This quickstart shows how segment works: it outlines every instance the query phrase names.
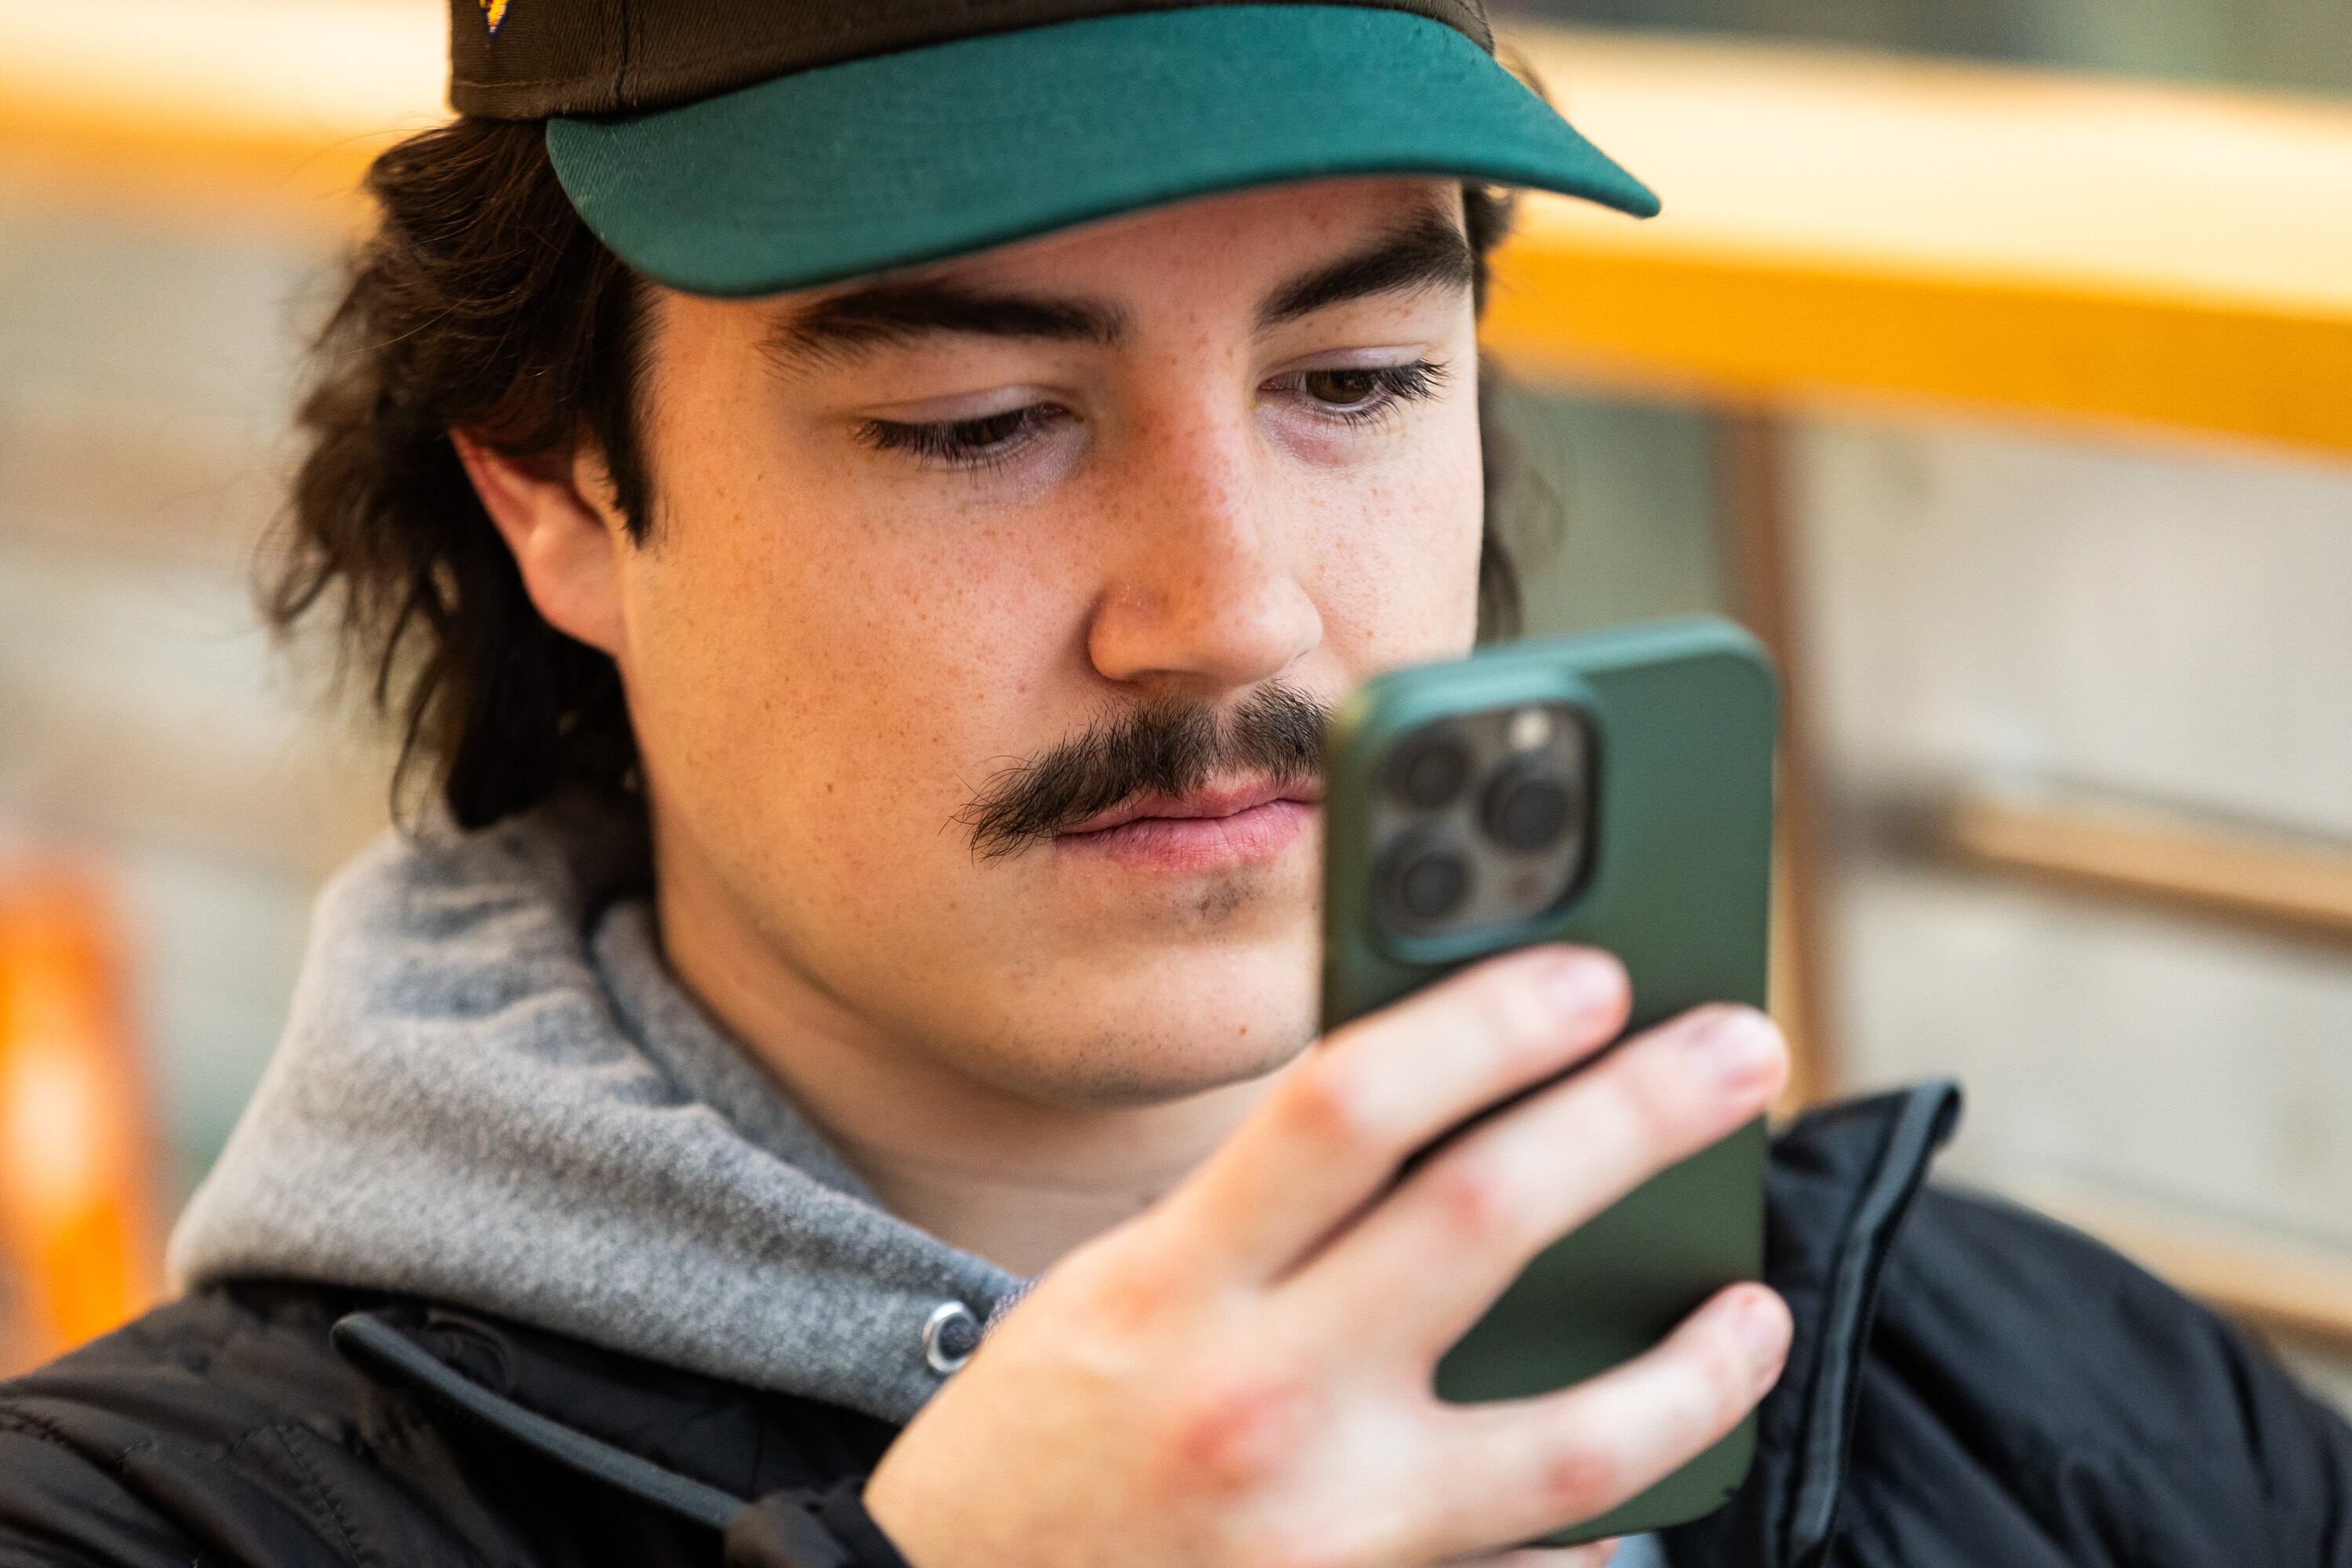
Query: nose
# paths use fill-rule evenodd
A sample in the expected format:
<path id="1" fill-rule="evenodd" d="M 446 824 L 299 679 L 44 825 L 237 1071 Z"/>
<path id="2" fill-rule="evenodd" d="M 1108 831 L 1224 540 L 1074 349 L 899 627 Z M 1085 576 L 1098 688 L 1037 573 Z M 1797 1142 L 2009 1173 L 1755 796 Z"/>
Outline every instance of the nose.
<path id="1" fill-rule="evenodd" d="M 1202 416 L 1183 419 L 1170 417 L 1134 442 L 1135 458 L 1119 472 L 1118 542 L 1088 627 L 1087 652 L 1095 669 L 1107 679 L 1209 699 L 1279 676 L 1323 639 L 1321 615 L 1297 574 L 1297 543 L 1266 496 L 1264 442 L 1246 417 Z"/>

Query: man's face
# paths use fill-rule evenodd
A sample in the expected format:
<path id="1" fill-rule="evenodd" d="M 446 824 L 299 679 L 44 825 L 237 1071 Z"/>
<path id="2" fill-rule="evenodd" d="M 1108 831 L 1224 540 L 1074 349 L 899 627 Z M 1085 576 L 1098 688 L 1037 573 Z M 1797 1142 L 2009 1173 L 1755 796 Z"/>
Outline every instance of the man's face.
<path id="1" fill-rule="evenodd" d="M 748 303 L 663 295 L 655 310 L 646 416 L 656 505 L 653 536 L 622 565 L 622 665 L 664 872 L 707 884 L 771 957 L 879 1041 L 1023 1099 L 1081 1106 L 1159 1100 L 1267 1071 L 1314 1033 L 1318 863 L 1312 720 L 1367 672 L 1464 652 L 1473 638 L 1482 502 L 1473 312 L 1458 191 L 1438 180 L 1337 180 L 1193 202 L 896 277 Z"/>

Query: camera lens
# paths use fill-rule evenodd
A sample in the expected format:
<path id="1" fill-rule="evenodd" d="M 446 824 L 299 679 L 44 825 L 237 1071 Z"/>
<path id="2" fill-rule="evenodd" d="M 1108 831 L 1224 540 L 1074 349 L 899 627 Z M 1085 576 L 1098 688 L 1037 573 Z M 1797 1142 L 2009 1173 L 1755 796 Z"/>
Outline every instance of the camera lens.
<path id="1" fill-rule="evenodd" d="M 1399 839 L 1387 854 L 1381 881 L 1381 900 L 1392 922 L 1408 929 L 1425 928 L 1441 922 L 1462 908 L 1471 892 L 1471 868 L 1459 849 L 1433 834 L 1415 833 Z"/>
<path id="2" fill-rule="evenodd" d="M 1575 814 L 1576 800 L 1569 781 L 1547 771 L 1539 760 L 1526 757 L 1507 763 L 1496 773 L 1485 791 L 1480 816 L 1486 832 L 1503 847 L 1524 855 L 1555 847 L 1568 832 Z"/>
<path id="3" fill-rule="evenodd" d="M 1405 804 L 1425 811 L 1440 809 L 1454 800 L 1463 788 L 1470 770 L 1470 754 L 1459 737 L 1441 727 L 1411 737 L 1393 753 L 1387 773 L 1390 790 Z"/>

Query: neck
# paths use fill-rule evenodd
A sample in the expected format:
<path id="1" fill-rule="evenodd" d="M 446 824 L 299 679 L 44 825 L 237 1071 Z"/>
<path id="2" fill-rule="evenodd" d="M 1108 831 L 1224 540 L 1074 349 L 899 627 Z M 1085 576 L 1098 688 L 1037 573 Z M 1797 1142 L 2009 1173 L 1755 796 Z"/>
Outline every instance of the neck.
<path id="1" fill-rule="evenodd" d="M 1021 1276 L 1036 1275 L 1087 1239 L 1140 1213 L 1196 1167 L 1268 1089 L 1268 1079 L 1249 1080 L 1162 1103 L 1108 1107 L 1048 1103 L 976 1079 L 931 1052 L 875 1028 L 764 938 L 702 859 L 688 847 L 662 855 L 656 896 L 665 956 L 680 983 L 818 1126 L 890 1211 L 943 1240 Z"/>

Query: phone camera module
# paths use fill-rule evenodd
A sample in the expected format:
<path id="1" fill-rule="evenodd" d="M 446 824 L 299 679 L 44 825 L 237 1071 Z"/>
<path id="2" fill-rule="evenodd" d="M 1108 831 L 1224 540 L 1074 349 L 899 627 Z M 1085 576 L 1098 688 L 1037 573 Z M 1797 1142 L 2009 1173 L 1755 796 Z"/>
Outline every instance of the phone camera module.
<path id="1" fill-rule="evenodd" d="M 1462 738 L 1447 726 L 1433 726 L 1409 739 L 1393 754 L 1387 771 L 1388 787 L 1404 804 L 1423 811 L 1442 810 L 1457 797 L 1471 775 L 1472 757 Z"/>
<path id="2" fill-rule="evenodd" d="M 1590 727 L 1571 703 L 1546 700 L 1448 711 L 1402 731 L 1365 781 L 1366 810 L 1360 819 L 1372 848 L 1362 892 L 1372 921 L 1389 933 L 1414 942 L 1465 940 L 1479 933 L 1525 930 L 1564 908 L 1580 884 L 1593 828 L 1594 792 Z"/>
<path id="3" fill-rule="evenodd" d="M 1497 768 L 1484 792 L 1480 813 L 1481 824 L 1495 841 L 1517 854 L 1539 854 L 1560 844 L 1576 817 L 1576 797 L 1570 781 L 1552 772 L 1540 753 L 1517 756 Z"/>
<path id="4" fill-rule="evenodd" d="M 1390 850 L 1380 883 L 1390 919 L 1402 929 L 1426 930 L 1438 926 L 1465 907 L 1473 889 L 1470 860 L 1444 837 L 1432 833 L 1416 833 L 1404 836 Z"/>

